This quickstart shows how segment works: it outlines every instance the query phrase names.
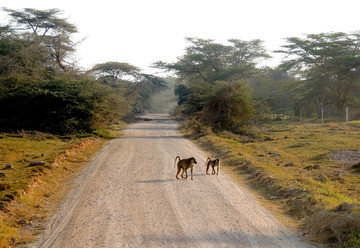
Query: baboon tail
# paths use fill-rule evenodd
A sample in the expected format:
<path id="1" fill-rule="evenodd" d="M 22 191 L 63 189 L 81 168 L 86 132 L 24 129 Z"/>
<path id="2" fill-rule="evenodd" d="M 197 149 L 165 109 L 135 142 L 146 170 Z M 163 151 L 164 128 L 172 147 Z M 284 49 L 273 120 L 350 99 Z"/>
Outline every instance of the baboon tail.
<path id="1" fill-rule="evenodd" d="M 174 169 L 175 167 L 175 166 L 177 158 L 180 160 L 180 157 L 178 156 L 176 156 L 174 163 Z"/>
<path id="2" fill-rule="evenodd" d="M 211 161 L 210 157 L 208 157 L 205 163 L 205 166 L 207 166 L 209 159 Z"/>

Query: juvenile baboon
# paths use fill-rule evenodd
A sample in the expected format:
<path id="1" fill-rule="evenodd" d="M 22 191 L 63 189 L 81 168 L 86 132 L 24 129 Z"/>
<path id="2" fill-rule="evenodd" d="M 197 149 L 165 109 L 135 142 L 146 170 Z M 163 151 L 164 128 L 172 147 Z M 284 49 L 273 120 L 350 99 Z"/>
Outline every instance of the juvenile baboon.
<path id="1" fill-rule="evenodd" d="M 207 167 L 206 170 L 206 174 L 210 174 L 208 172 L 210 165 L 212 168 L 212 174 L 215 174 L 215 165 L 217 168 L 217 173 L 216 171 L 217 176 L 220 168 L 220 161 L 219 159 L 211 160 L 209 157 L 206 161 L 205 166 Z"/>
<path id="2" fill-rule="evenodd" d="M 193 170 L 194 164 L 197 164 L 197 162 L 194 157 L 189 158 L 185 159 L 180 159 L 180 158 L 178 155 L 175 159 L 174 164 L 174 168 L 177 160 L 178 158 L 179 160 L 177 164 L 177 171 L 176 178 L 179 179 L 178 176 L 182 168 L 183 170 L 181 177 L 185 179 L 188 177 L 187 173 L 187 169 L 191 168 L 191 180 L 193 180 Z M 185 177 L 183 177 L 184 171 L 185 173 Z"/>

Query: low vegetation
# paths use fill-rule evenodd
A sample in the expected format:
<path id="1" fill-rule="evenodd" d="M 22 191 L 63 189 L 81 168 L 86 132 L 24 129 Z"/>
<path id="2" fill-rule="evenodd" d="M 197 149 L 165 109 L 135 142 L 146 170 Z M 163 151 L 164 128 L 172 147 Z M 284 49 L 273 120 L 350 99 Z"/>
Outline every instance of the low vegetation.
<path id="1" fill-rule="evenodd" d="M 55 210 L 75 176 L 94 154 L 103 145 L 105 140 L 95 137 L 79 138 L 68 136 L 58 136 L 33 131 L 35 132 L 5 133 L 0 134 L 0 247 L 9 247 L 14 245 L 18 245 L 30 242 L 43 229 L 43 221 Z"/>
<path id="2" fill-rule="evenodd" d="M 214 134 L 211 130 L 202 125 L 188 122 L 184 127 L 184 133 L 223 160 L 224 165 L 233 166 L 235 171 L 242 175 L 247 175 L 246 180 L 257 186 L 265 195 L 267 199 L 282 205 L 283 210 L 298 221 L 299 227 L 303 227 L 303 234 L 315 240 L 335 246 L 348 247 L 356 247 L 360 245 L 360 176 L 357 168 L 360 160 L 360 128 L 353 125 L 348 125 L 341 123 L 314 124 L 306 123 L 290 123 L 276 122 L 253 127 L 247 135 L 238 135 L 225 131 Z"/>

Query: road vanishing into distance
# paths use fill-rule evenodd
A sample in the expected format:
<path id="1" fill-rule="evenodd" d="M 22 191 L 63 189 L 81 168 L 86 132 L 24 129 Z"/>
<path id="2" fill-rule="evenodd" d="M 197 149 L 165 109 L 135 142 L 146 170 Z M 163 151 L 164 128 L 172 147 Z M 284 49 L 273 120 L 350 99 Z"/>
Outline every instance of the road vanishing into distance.
<path id="1" fill-rule="evenodd" d="M 179 123 L 162 115 L 152 115 L 150 120 L 133 124 L 124 129 L 122 137 L 111 141 L 101 150 L 81 173 L 72 189 L 56 214 L 49 219 L 47 227 L 37 241 L 29 247 L 79 248 L 104 247 L 108 248 L 127 247 L 262 247 L 268 248 L 279 247 L 289 248 L 294 247 L 311 247 L 295 234 L 285 228 L 243 188 L 235 183 L 227 176 L 222 173 L 218 175 L 207 175 L 205 165 L 207 155 L 191 142 L 181 136 L 177 130 Z M 175 179 L 174 159 L 178 155 L 182 158 L 195 157 L 197 161 L 194 170 L 194 180 Z"/>

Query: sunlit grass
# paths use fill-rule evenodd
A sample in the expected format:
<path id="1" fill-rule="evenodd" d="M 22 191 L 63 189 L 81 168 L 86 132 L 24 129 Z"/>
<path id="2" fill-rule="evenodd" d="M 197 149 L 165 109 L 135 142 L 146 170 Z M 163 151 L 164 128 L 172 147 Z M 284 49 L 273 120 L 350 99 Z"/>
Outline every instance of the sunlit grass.
<path id="1" fill-rule="evenodd" d="M 350 121 L 349 124 L 357 127 L 360 127 L 360 121 Z"/>
<path id="2" fill-rule="evenodd" d="M 82 167 L 104 143 L 104 140 L 90 137 L 81 139 L 72 137 L 59 137 L 42 133 L 30 134 L 23 133 L 21 134 L 1 134 L 0 143 L 0 165 L 1 169 L 7 164 L 11 164 L 14 168 L 10 170 L 1 170 L 6 176 L 0 179 L 0 183 L 3 187 L 0 191 L 0 204 L 5 204 L 5 212 L 0 212 L 0 247 L 8 247 L 14 244 L 20 244 L 27 243 L 34 239 L 34 236 L 41 231 L 41 221 L 47 217 L 54 211 L 64 195 L 71 180 Z M 45 161 L 45 165 L 35 166 L 29 166 L 30 161 Z"/>
<path id="3" fill-rule="evenodd" d="M 262 167 L 272 175 L 278 179 L 287 183 L 297 179 L 300 174 L 302 178 L 308 178 L 307 183 L 302 186 L 305 189 L 312 189 L 314 194 L 320 201 L 330 202 L 332 207 L 336 206 L 342 202 L 359 202 L 359 176 L 351 174 L 344 164 L 338 161 L 331 160 L 328 155 L 331 151 L 350 150 L 360 150 L 360 130 L 343 124 L 330 123 L 328 124 L 289 124 L 290 128 L 280 124 L 267 131 L 266 135 L 270 136 L 273 140 L 264 142 L 257 142 L 250 144 L 238 144 L 238 149 L 243 151 L 244 155 L 254 162 L 258 166 Z M 339 178 L 328 179 L 326 183 L 315 183 L 322 187 L 313 187 L 314 182 L 314 178 L 320 177 L 321 173 L 330 175 L 339 174 Z M 315 163 L 320 165 L 320 169 L 308 171 L 303 168 L 314 165 Z M 281 153 L 279 157 L 266 156 L 270 152 L 272 153 L 276 152 Z M 283 165 L 288 162 L 293 162 L 295 167 L 284 167 Z M 266 155 L 259 159 L 259 154 Z M 279 166 L 273 166 L 280 163 Z M 331 199 L 329 201 L 325 198 Z"/>
<path id="4" fill-rule="evenodd" d="M 249 182 L 265 195 L 276 195 L 274 202 L 281 204 L 288 203 L 286 196 L 281 196 L 281 192 L 285 193 L 292 189 L 297 189 L 307 194 L 295 197 L 293 203 L 285 204 L 284 210 L 299 220 L 311 220 L 310 215 L 320 209 L 326 210 L 329 216 L 347 216 L 347 213 L 339 213 L 335 211 L 341 203 L 360 204 L 360 176 L 356 166 L 360 161 L 349 162 L 341 158 L 334 158 L 330 153 L 342 151 L 360 151 L 360 125 L 356 122 L 348 124 L 342 123 L 329 123 L 321 124 L 280 122 L 252 127 L 251 134 L 246 136 L 223 132 L 215 134 L 189 128 L 183 131 L 190 136 L 196 137 L 196 141 L 213 154 L 221 158 L 224 165 L 235 166 L 233 171 L 239 171 L 239 177 Z M 331 227 L 338 225 L 338 217 L 329 220 L 320 225 L 316 224 L 316 230 L 323 233 L 322 237 L 332 238 L 334 234 L 327 230 L 338 230 Z M 350 244 L 360 244 L 357 230 L 353 230 L 355 236 L 349 239 Z M 243 164 L 251 164 L 250 171 L 239 170 Z M 349 224 L 348 228 L 342 235 L 356 227 Z M 270 179 L 275 182 L 270 186 L 266 183 Z M 360 211 L 355 208 L 351 213 L 356 214 Z M 347 220 L 351 224 L 353 220 L 349 215 Z M 304 212 L 297 211 L 304 205 Z M 312 222 L 301 223 L 305 225 L 312 225 Z M 257 176 L 261 168 L 262 177 Z M 354 216 L 355 224 L 359 218 Z M 309 230 L 315 230 L 312 226 Z M 247 172 L 249 176 L 244 176 Z M 346 226 L 345 222 L 341 224 Z"/>

